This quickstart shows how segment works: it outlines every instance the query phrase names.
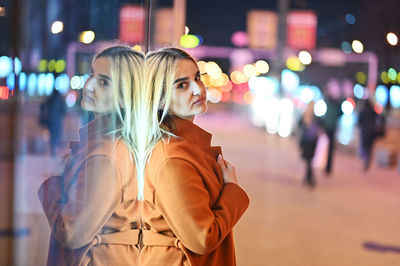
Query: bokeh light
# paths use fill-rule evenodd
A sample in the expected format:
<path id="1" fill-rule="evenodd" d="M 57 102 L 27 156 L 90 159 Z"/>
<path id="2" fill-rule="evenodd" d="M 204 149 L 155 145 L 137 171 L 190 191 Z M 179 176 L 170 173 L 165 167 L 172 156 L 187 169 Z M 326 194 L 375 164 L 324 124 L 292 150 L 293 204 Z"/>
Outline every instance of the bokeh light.
<path id="1" fill-rule="evenodd" d="M 60 73 L 64 71 L 66 66 L 66 64 L 65 60 L 57 60 L 55 66 L 55 71 L 56 73 Z"/>
<path id="2" fill-rule="evenodd" d="M 45 72 L 47 69 L 47 60 L 43 59 L 42 58 L 39 62 L 38 67 L 38 71 L 41 72 Z"/>
<path id="3" fill-rule="evenodd" d="M 37 81 L 38 79 L 36 74 L 35 73 L 31 73 L 30 75 L 29 73 L 28 79 L 27 92 L 29 96 L 31 96 L 35 94 L 37 86 Z"/>
<path id="4" fill-rule="evenodd" d="M 207 97 L 208 101 L 212 102 L 213 103 L 217 103 L 221 101 L 222 96 L 222 92 L 216 88 L 209 88 L 207 91 Z"/>
<path id="5" fill-rule="evenodd" d="M 8 76 L 12 71 L 13 66 L 11 58 L 10 58 L 6 56 L 1 56 L 0 59 L 0 78 L 3 78 Z"/>
<path id="6" fill-rule="evenodd" d="M 25 91 L 25 90 L 27 86 L 27 77 L 26 73 L 22 72 L 19 75 L 19 90 L 21 91 Z"/>
<path id="7" fill-rule="evenodd" d="M 314 106 L 314 113 L 317 117 L 321 117 L 325 115 L 327 111 L 327 105 L 325 101 L 321 99 L 316 102 Z"/>
<path id="8" fill-rule="evenodd" d="M 59 75 L 55 80 L 55 89 L 59 91 L 60 91 L 60 93 L 64 94 L 68 91 L 69 85 L 69 77 L 66 73 Z"/>
<path id="9" fill-rule="evenodd" d="M 22 68 L 22 63 L 18 57 L 15 57 L 14 60 L 14 73 L 17 75 L 21 72 Z"/>
<path id="10" fill-rule="evenodd" d="M 248 64 L 243 67 L 243 72 L 245 75 L 245 76 L 249 78 L 254 77 L 257 75 L 257 71 L 255 66 L 250 64 Z"/>
<path id="11" fill-rule="evenodd" d="M 293 71 L 302 71 L 304 70 L 304 66 L 300 61 L 298 57 L 295 56 L 291 56 L 286 60 L 286 64 L 289 69 Z"/>
<path id="12" fill-rule="evenodd" d="M 81 33 L 79 37 L 79 41 L 85 44 L 89 44 L 93 42 L 95 38 L 95 33 L 92 31 L 85 31 L 81 32 Z"/>
<path id="13" fill-rule="evenodd" d="M 298 55 L 298 57 L 299 59 L 302 64 L 307 65 L 311 64 L 312 60 L 312 57 L 310 53 L 306 51 L 300 51 Z"/>
<path id="14" fill-rule="evenodd" d="M 53 59 L 49 61 L 47 67 L 49 72 L 54 72 L 56 68 L 56 61 Z"/>
<path id="15" fill-rule="evenodd" d="M 352 43 L 352 48 L 354 52 L 358 53 L 362 53 L 364 49 L 364 47 L 362 43 L 358 40 L 354 40 Z"/>
<path id="16" fill-rule="evenodd" d="M 364 95 L 364 90 L 365 90 L 363 86 L 359 84 L 355 84 L 353 90 L 354 96 L 359 99 L 363 99 Z"/>
<path id="17" fill-rule="evenodd" d="M 351 44 L 349 42 L 345 41 L 344 40 L 341 44 L 341 47 L 343 51 L 344 52 L 348 54 L 352 53 L 352 51 Z"/>
<path id="18" fill-rule="evenodd" d="M 388 75 L 388 76 L 391 81 L 395 81 L 397 78 L 397 71 L 393 68 L 389 68 L 388 73 L 387 71 Z"/>
<path id="19" fill-rule="evenodd" d="M 80 89 L 81 81 L 81 80 L 79 76 L 73 76 L 70 81 L 70 85 L 71 89 L 76 90 Z"/>
<path id="20" fill-rule="evenodd" d="M 14 73 L 10 73 L 7 77 L 6 79 L 6 83 L 7 87 L 11 90 L 14 90 L 15 86 L 15 77 Z"/>
<path id="21" fill-rule="evenodd" d="M 398 43 L 398 38 L 396 34 L 392 32 L 389 32 L 386 36 L 386 38 L 389 44 L 393 46 L 397 45 Z"/>
<path id="22" fill-rule="evenodd" d="M 239 47 L 243 47 L 247 45 L 248 43 L 248 37 L 246 32 L 240 31 L 238 31 L 234 33 L 231 38 L 231 42 L 236 46 Z"/>
<path id="23" fill-rule="evenodd" d="M 353 105 L 350 101 L 346 100 L 342 102 L 341 106 L 342 112 L 346 115 L 351 115 L 354 110 L 354 106 Z"/>
<path id="24" fill-rule="evenodd" d="M 295 90 L 299 85 L 300 81 L 299 75 L 296 73 L 287 69 L 282 70 L 281 79 L 283 89 L 290 92 Z"/>
<path id="25" fill-rule="evenodd" d="M 354 15 L 349 13 L 345 15 L 345 19 L 348 24 L 355 24 L 356 20 Z"/>
<path id="26" fill-rule="evenodd" d="M 262 74 L 268 73 L 269 69 L 270 69 L 269 65 L 266 61 L 262 60 L 258 60 L 255 64 L 255 65 L 257 72 L 261 73 Z"/>
<path id="27" fill-rule="evenodd" d="M 59 21 L 54 21 L 52 24 L 51 29 L 51 31 L 53 34 L 57 34 L 63 31 L 63 22 Z"/>
<path id="28" fill-rule="evenodd" d="M 201 74 L 206 73 L 205 66 L 206 66 L 206 62 L 204 61 L 197 61 L 197 65 L 199 69 L 200 73 Z"/>
<path id="29" fill-rule="evenodd" d="M 385 71 L 382 72 L 380 77 L 381 77 L 382 82 L 386 84 L 389 83 L 390 80 L 387 72 Z"/>
<path id="30" fill-rule="evenodd" d="M 395 108 L 400 108 L 400 86 L 396 85 L 392 85 L 390 89 L 390 102 L 392 107 Z"/>
<path id="31" fill-rule="evenodd" d="M 222 71 L 218 65 L 218 64 L 212 61 L 208 62 L 207 63 L 205 66 L 205 70 L 208 75 L 212 78 L 219 78 L 219 77 L 222 73 Z"/>
<path id="32" fill-rule="evenodd" d="M 67 94 L 69 95 L 67 95 L 65 100 L 67 107 L 71 108 L 72 107 L 75 105 L 77 98 L 76 92 L 72 91 Z"/>
<path id="33" fill-rule="evenodd" d="M 180 39 L 180 45 L 185 48 L 193 48 L 197 47 L 200 43 L 200 42 L 199 38 L 195 35 L 189 34 L 185 35 L 182 35 Z"/>
<path id="34" fill-rule="evenodd" d="M 383 85 L 378 85 L 375 91 L 375 96 L 376 102 L 382 106 L 386 106 L 388 99 L 388 91 L 387 87 Z"/>
<path id="35" fill-rule="evenodd" d="M 367 81 L 367 76 L 364 72 L 360 71 L 356 73 L 356 81 L 361 84 L 365 84 Z"/>

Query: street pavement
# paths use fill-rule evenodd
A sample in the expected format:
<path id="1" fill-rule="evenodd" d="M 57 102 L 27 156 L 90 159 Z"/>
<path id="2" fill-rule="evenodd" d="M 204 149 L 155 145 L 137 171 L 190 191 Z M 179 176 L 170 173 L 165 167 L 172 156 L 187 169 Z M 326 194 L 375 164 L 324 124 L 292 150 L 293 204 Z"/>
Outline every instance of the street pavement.
<path id="1" fill-rule="evenodd" d="M 294 137 L 284 138 L 267 134 L 263 129 L 252 126 L 245 114 L 220 111 L 212 111 L 195 119 L 196 123 L 213 134 L 213 144 L 222 146 L 224 158 L 232 163 L 236 168 L 240 184 L 247 192 L 251 200 L 249 208 L 235 227 L 235 241 L 238 266 L 389 266 L 400 265 L 400 175 L 396 169 L 379 169 L 374 163 L 369 172 L 363 172 L 361 160 L 353 153 L 338 151 L 335 155 L 332 175 L 327 177 L 320 171 L 316 171 L 317 185 L 313 190 L 302 184 L 305 168 L 301 160 L 296 140 Z M 45 265 L 50 231 L 37 197 L 36 192 L 46 173 L 50 172 L 56 159 L 44 156 L 27 155 L 19 158 L 17 163 L 16 192 L 17 197 L 15 204 L 17 227 L 22 229 L 27 228 L 31 234 L 16 239 L 16 265 Z"/>
<path id="2" fill-rule="evenodd" d="M 266 134 L 264 130 L 252 126 L 243 114 L 217 113 L 197 117 L 197 123 L 213 134 L 213 144 L 222 146 L 225 158 L 235 165 L 240 184 L 247 192 L 251 201 L 248 209 L 235 228 L 235 239 L 238 265 L 251 266 L 379 266 L 400 265 L 400 175 L 397 169 L 379 169 L 374 163 L 368 172 L 362 171 L 362 163 L 356 154 L 340 150 L 335 153 L 332 175 L 326 177 L 322 171 L 316 171 L 317 185 L 313 190 L 301 184 L 306 170 L 301 160 L 296 138 L 283 138 Z"/>

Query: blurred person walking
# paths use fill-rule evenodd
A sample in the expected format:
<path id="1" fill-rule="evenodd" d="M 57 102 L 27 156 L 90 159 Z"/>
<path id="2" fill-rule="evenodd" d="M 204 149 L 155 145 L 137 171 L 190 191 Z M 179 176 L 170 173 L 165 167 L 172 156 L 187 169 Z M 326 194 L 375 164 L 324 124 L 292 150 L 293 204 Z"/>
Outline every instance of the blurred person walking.
<path id="1" fill-rule="evenodd" d="M 330 176 L 332 169 L 334 152 L 335 148 L 335 139 L 337 128 L 338 120 L 342 114 L 340 104 L 338 100 L 334 99 L 328 94 L 325 101 L 327 105 L 327 109 L 326 113 L 322 118 L 322 124 L 325 131 L 329 140 L 328 153 L 327 161 L 325 169 L 325 173 Z"/>
<path id="2" fill-rule="evenodd" d="M 367 171 L 369 168 L 372 155 L 373 146 L 377 138 L 383 136 L 385 133 L 385 120 L 383 115 L 378 115 L 374 110 L 370 100 L 367 99 L 364 103 L 363 107 L 360 112 L 358 121 L 358 125 L 360 130 L 360 153 L 362 158 L 364 162 L 364 171 Z"/>
<path id="3" fill-rule="evenodd" d="M 314 113 L 314 103 L 312 100 L 307 106 L 305 111 L 302 116 L 299 122 L 299 126 L 302 130 L 300 139 L 300 143 L 301 155 L 303 159 L 306 163 L 306 172 L 304 180 L 304 184 L 305 184 L 311 187 L 315 187 L 315 178 L 313 172 L 312 160 L 314 157 L 317 143 L 319 134 L 319 127 L 317 119 Z"/>
<path id="4" fill-rule="evenodd" d="M 144 55 L 127 47 L 115 46 L 101 52 L 95 56 L 91 66 L 91 73 L 83 88 L 83 98 L 81 104 L 84 109 L 95 113 L 95 119 L 79 130 L 79 141 L 70 142 L 70 150 L 54 174 L 41 185 L 38 194 L 51 229 L 51 235 L 47 265 L 137 265 L 139 251 L 138 246 L 140 231 L 140 215 L 137 197 L 137 184 L 135 164 L 135 139 L 132 128 L 135 124 L 134 110 L 142 82 Z"/>
<path id="5" fill-rule="evenodd" d="M 140 265 L 167 265 L 171 266 L 190 265 L 207 265 L 212 266 L 227 265 L 236 265 L 235 251 L 232 229 L 248 207 L 249 201 L 247 194 L 238 184 L 235 168 L 227 161 L 223 159 L 220 147 L 210 146 L 212 135 L 194 124 L 194 117 L 207 111 L 206 89 L 201 79 L 196 61 L 184 51 L 176 48 L 166 48 L 146 55 L 144 108 L 146 109 L 145 116 L 149 139 L 143 143 L 148 148 L 147 155 L 143 159 L 148 162 L 146 166 L 143 193 L 143 209 L 142 214 L 143 228 L 142 232 L 143 248 L 140 255 Z"/>
<path id="6" fill-rule="evenodd" d="M 48 129 L 50 137 L 50 152 L 53 157 L 56 155 L 56 151 L 60 144 L 61 137 L 63 133 L 63 119 L 66 112 L 66 108 L 64 100 L 62 96 L 58 90 L 53 90 L 52 94 L 47 98 L 47 100 L 40 105 L 39 123 L 43 126 Z"/>

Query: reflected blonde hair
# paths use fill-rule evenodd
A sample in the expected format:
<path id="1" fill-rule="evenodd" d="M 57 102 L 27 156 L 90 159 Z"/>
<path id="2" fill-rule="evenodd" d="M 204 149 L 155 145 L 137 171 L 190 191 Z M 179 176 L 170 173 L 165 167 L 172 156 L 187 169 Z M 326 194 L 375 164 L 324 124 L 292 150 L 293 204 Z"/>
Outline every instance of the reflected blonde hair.
<path id="1" fill-rule="evenodd" d="M 165 137 L 169 137 L 174 136 L 174 131 L 169 110 L 171 104 L 173 89 L 173 84 L 175 77 L 175 72 L 178 62 L 185 59 L 190 60 L 197 64 L 194 58 L 183 50 L 176 48 L 164 48 L 157 51 L 150 52 L 146 55 L 144 69 L 144 81 L 143 90 L 141 95 L 142 99 L 139 109 L 140 125 L 137 132 L 139 140 L 137 144 L 139 152 L 138 157 L 139 166 L 144 176 L 145 165 L 153 149 L 157 143 Z M 143 184 L 139 189 L 139 194 L 143 196 Z"/>
<path id="2" fill-rule="evenodd" d="M 101 57 L 106 57 L 110 59 L 111 63 L 111 76 L 113 87 L 115 112 L 112 115 L 112 123 L 113 128 L 110 133 L 123 139 L 127 145 L 130 151 L 134 155 L 137 171 L 138 169 L 138 150 L 137 146 L 138 140 L 137 129 L 139 120 L 137 116 L 141 98 L 141 93 L 143 85 L 144 69 L 144 65 L 145 57 L 143 53 L 134 50 L 129 47 L 123 46 L 113 46 L 102 51 L 95 56 L 93 61 Z"/>

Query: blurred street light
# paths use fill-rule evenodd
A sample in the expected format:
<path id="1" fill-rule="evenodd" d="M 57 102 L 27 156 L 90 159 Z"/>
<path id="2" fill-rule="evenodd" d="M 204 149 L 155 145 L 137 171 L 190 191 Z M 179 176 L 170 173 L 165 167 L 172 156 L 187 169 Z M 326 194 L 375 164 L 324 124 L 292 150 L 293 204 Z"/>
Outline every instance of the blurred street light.
<path id="1" fill-rule="evenodd" d="M 358 40 L 354 40 L 352 43 L 352 48 L 354 52 L 358 53 L 362 53 L 364 49 L 363 44 Z"/>
<path id="2" fill-rule="evenodd" d="M 398 38 L 396 34 L 391 32 L 387 34 L 386 37 L 387 40 L 390 45 L 394 46 L 398 44 Z"/>
<path id="3" fill-rule="evenodd" d="M 59 21 L 54 21 L 56 22 L 53 22 L 51 27 L 51 31 L 53 34 L 57 34 L 63 31 L 63 22 Z"/>
<path id="4" fill-rule="evenodd" d="M 85 31 L 81 32 L 81 33 L 79 37 L 80 42 L 87 44 L 89 44 L 93 42 L 95 38 L 95 33 L 92 31 Z"/>
<path id="5" fill-rule="evenodd" d="M 298 57 L 301 63 L 305 65 L 309 65 L 312 61 L 312 57 L 310 53 L 306 51 L 300 51 L 298 55 Z"/>

